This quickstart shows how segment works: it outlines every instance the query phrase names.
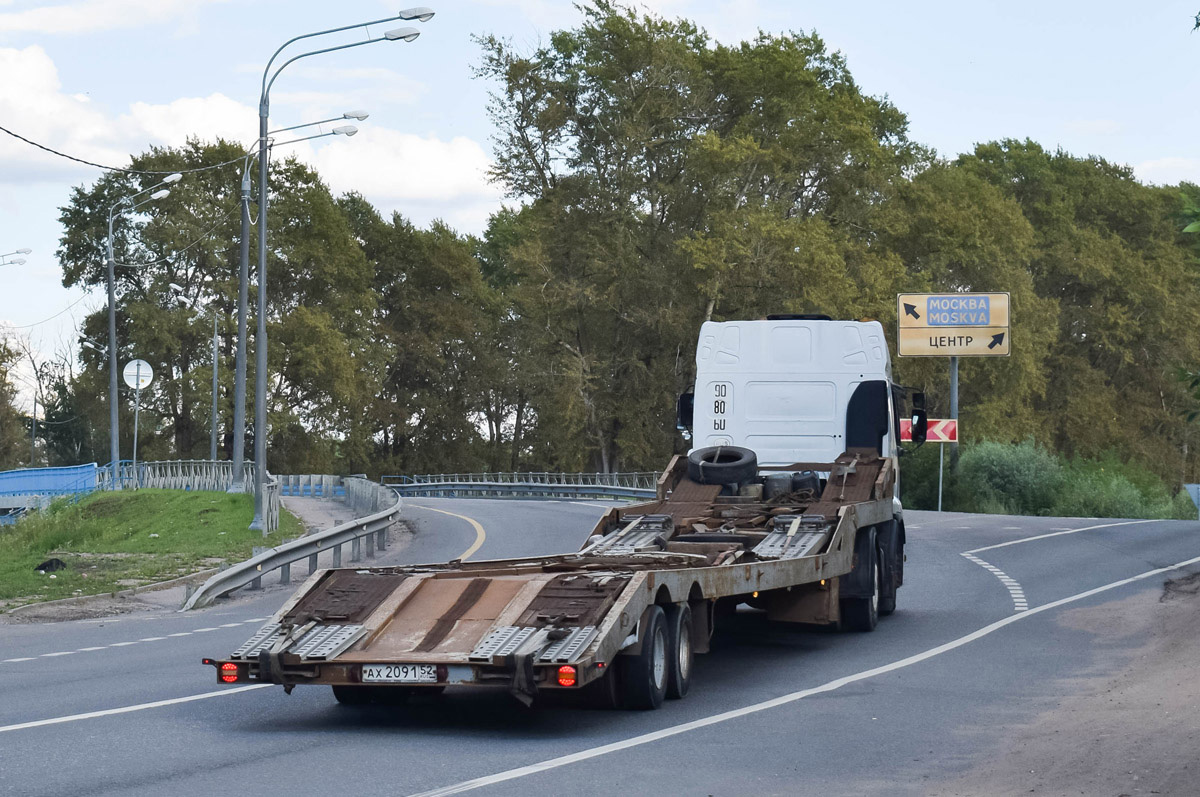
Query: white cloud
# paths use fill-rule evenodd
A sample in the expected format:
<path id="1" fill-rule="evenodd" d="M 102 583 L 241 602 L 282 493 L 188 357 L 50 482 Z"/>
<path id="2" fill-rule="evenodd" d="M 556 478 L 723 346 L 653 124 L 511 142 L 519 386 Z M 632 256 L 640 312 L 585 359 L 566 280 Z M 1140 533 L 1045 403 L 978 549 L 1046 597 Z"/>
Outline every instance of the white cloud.
<path id="1" fill-rule="evenodd" d="M 181 98 L 166 104 L 154 105 L 142 102 L 133 103 L 129 112 L 120 118 L 118 125 L 128 139 L 135 140 L 140 136 L 145 137 L 148 143 L 179 145 L 194 136 L 208 141 L 219 137 L 231 140 L 243 140 L 251 144 L 257 131 L 257 110 L 217 93 L 204 98 Z"/>
<path id="2" fill-rule="evenodd" d="M 252 140 L 256 129 L 256 110 L 217 93 L 204 98 L 182 98 L 166 104 L 133 103 L 127 112 L 116 118 L 83 96 L 64 94 L 55 64 L 41 47 L 33 46 L 22 49 L 0 48 L 0 73 L 7 77 L 0 85 L 0 116 L 6 127 L 27 138 L 70 155 L 109 166 L 125 166 L 129 161 L 130 153 L 143 151 L 150 144 L 180 146 L 191 136 L 210 139 L 220 136 L 232 139 Z M 96 170 L 35 148 L 11 137 L 0 135 L 0 181 L 11 184 L 96 178 Z"/>
<path id="3" fill-rule="evenodd" d="M 433 136 L 420 136 L 387 129 L 365 127 L 351 140 L 335 140 L 304 159 L 312 163 L 335 192 L 357 191 L 385 211 L 398 210 L 419 225 L 439 217 L 464 232 L 482 232 L 490 213 L 498 209 L 502 193 L 499 187 L 489 184 L 486 173 L 491 163 L 482 146 L 474 140 L 459 136 L 446 141 Z"/>
<path id="4" fill-rule="evenodd" d="M 119 165 L 126 161 L 128 149 L 119 146 L 111 123 L 100 110 L 84 99 L 62 93 L 58 74 L 53 62 L 41 47 L 31 46 L 23 49 L 0 48 L 0 73 L 6 76 L 0 86 L 0 119 L 4 119 L 4 126 L 31 139 L 56 148 L 66 150 L 79 157 Z M 0 139 L 0 164 L 5 180 L 15 182 L 78 173 L 81 168 L 50 154 L 35 150 L 27 144 L 6 136 Z"/>
<path id="5" fill-rule="evenodd" d="M 225 0 L 80 0 L 38 8 L 0 13 L 0 32 L 40 33 L 47 34 L 76 34 L 132 27 L 140 28 L 156 22 L 175 20 L 202 5 L 229 1 Z"/>
<path id="6" fill-rule="evenodd" d="M 117 116 L 82 97 L 64 94 L 54 63 L 40 47 L 32 46 L 21 50 L 0 48 L 0 73 L 12 78 L 0 84 L 0 117 L 7 127 L 49 147 L 109 166 L 128 165 L 130 154 L 143 151 L 150 145 L 180 146 L 191 136 L 209 140 L 219 137 L 251 143 L 256 127 L 257 110 L 217 92 L 206 97 L 182 98 L 163 104 L 136 102 Z M 462 136 L 446 140 L 380 128 L 368 120 L 354 139 L 324 139 L 317 148 L 304 144 L 291 151 L 316 168 L 336 193 L 355 190 L 386 212 L 397 209 L 420 225 L 440 217 L 463 231 L 481 232 L 489 214 L 498 207 L 502 193 L 485 178 L 491 161 L 480 143 Z M 19 186 L 34 183 L 53 184 L 96 179 L 98 171 L 38 150 L 8 136 L 0 136 L 0 207 L 22 195 Z M 288 111 L 288 118 L 326 118 L 357 104 L 370 111 L 370 104 L 352 92 L 343 92 L 338 105 L 317 94 L 291 97 L 295 103 L 313 103 L 312 115 Z M 386 70 L 348 70 L 379 81 L 394 80 L 396 73 Z M 403 91 L 418 92 L 420 84 L 399 82 Z"/>
<path id="7" fill-rule="evenodd" d="M 1135 174 L 1141 182 L 1168 185 L 1186 181 L 1200 184 L 1200 159 L 1183 157 L 1166 157 L 1142 162 L 1134 167 Z"/>

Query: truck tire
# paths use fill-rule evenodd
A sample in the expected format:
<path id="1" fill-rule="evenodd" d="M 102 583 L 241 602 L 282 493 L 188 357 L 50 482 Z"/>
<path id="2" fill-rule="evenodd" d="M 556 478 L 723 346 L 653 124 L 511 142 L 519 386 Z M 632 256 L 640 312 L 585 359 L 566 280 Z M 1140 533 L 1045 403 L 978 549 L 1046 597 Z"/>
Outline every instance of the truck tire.
<path id="1" fill-rule="evenodd" d="M 866 568 L 866 572 L 870 574 L 870 596 L 841 599 L 840 604 L 842 626 L 849 631 L 869 632 L 875 630 L 878 621 L 879 611 L 881 571 L 876 547 L 874 530 L 867 529 L 856 542 L 857 567 Z"/>
<path id="2" fill-rule="evenodd" d="M 619 708 L 621 704 L 621 693 L 618 681 L 618 675 L 612 667 L 607 672 L 599 678 L 585 686 L 581 691 L 584 704 L 591 708 L 606 710 L 613 710 Z"/>
<path id="3" fill-rule="evenodd" d="M 666 618 L 670 641 L 670 656 L 669 677 L 666 694 L 668 699 L 680 699 L 686 696 L 690 688 L 693 661 L 692 620 L 690 607 L 685 603 L 671 606 L 667 609 Z"/>
<path id="4" fill-rule="evenodd" d="M 367 705 L 373 701 L 373 687 L 360 686 L 354 685 L 333 685 L 332 689 L 334 696 L 338 703 L 345 705 Z"/>
<path id="5" fill-rule="evenodd" d="M 900 549 L 898 524 L 894 520 L 877 526 L 877 553 L 881 567 L 878 612 L 880 616 L 888 616 L 895 612 L 898 587 L 902 577 L 900 560 L 902 556 Z"/>
<path id="6" fill-rule="evenodd" d="M 728 484 L 747 481 L 757 475 L 757 456 L 751 449 L 733 446 L 713 446 L 692 451 L 688 456 L 688 475 L 691 480 L 701 484 Z"/>
<path id="7" fill-rule="evenodd" d="M 644 614 L 645 625 L 642 636 L 641 652 L 637 654 L 624 654 L 618 658 L 620 683 L 626 708 L 638 710 L 652 710 L 660 707 L 664 699 L 669 681 L 670 644 L 665 615 L 661 606 L 653 605 Z"/>

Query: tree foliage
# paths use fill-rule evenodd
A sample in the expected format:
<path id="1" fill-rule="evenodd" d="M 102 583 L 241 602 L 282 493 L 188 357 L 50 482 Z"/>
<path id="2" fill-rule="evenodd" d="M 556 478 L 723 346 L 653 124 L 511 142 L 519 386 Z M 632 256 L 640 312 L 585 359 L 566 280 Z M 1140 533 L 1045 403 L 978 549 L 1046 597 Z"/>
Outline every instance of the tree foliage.
<path id="1" fill-rule="evenodd" d="M 19 359 L 18 352 L 7 339 L 0 338 L 0 470 L 16 467 L 22 460 L 22 453 L 28 453 L 26 432 L 28 421 L 19 410 L 16 403 L 17 393 L 13 370 Z"/>
<path id="2" fill-rule="evenodd" d="M 759 36 L 730 47 L 694 25 L 599 0 L 581 6 L 581 22 L 531 50 L 485 35 L 477 73 L 494 91 L 488 110 L 496 128 L 493 175 L 510 196 L 481 237 L 463 236 L 439 222 L 422 230 L 397 214 L 385 215 L 356 193 L 334 199 L 318 175 L 294 160 L 273 162 L 269 271 L 270 465 L 278 470 L 413 472 L 489 469 L 654 469 L 685 444 L 671 428 L 673 398 L 693 381 L 695 337 L 701 322 L 799 311 L 880 320 L 894 335 L 897 292 L 1008 291 L 1012 298 L 1012 356 L 962 360 L 961 413 L 966 440 L 1027 441 L 1078 461 L 1114 455 L 1176 483 L 1196 475 L 1189 444 L 1200 355 L 1200 304 L 1196 275 L 1200 188 L 1142 186 L 1127 167 L 1015 140 L 993 141 L 948 161 L 912 140 L 902 110 L 859 89 L 844 58 L 811 32 Z M 207 449 L 211 320 L 173 302 L 168 282 L 212 303 L 218 322 L 222 430 L 230 428 L 235 324 L 238 169 L 236 165 L 187 174 L 168 198 L 118 222 L 115 238 L 118 268 L 118 337 L 122 363 L 137 355 L 152 362 L 161 378 L 146 398 L 144 456 L 202 456 Z M 64 284 L 102 286 L 108 208 L 153 181 L 110 174 L 75 193 L 62 215 Z M 107 362 L 88 350 L 83 369 L 50 393 L 47 412 L 65 420 L 47 447 L 59 458 L 104 456 Z M 191 142 L 181 149 L 155 149 L 133 159 L 137 169 L 194 169 L 238 158 L 235 144 Z M 946 361 L 916 358 L 896 362 L 898 380 L 927 390 L 934 415 L 949 411 Z M 106 341 L 106 319 L 101 312 L 85 320 L 85 335 Z"/>

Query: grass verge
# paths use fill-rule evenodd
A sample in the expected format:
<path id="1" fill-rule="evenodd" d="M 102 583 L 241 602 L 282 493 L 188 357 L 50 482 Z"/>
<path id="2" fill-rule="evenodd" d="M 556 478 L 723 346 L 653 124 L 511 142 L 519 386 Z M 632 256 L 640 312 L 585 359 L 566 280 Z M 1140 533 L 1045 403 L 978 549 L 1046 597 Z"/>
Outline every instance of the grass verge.
<path id="1" fill-rule="evenodd" d="M 102 594 L 165 580 L 248 558 L 254 546 L 271 546 L 305 533 L 301 522 L 281 508 L 280 528 L 268 537 L 247 528 L 253 517 L 253 496 L 210 492 L 145 489 L 136 491 L 94 493 L 75 503 L 60 501 L 0 531 L 0 607 L 81 595 Z M 39 573 L 36 566 L 52 558 L 60 559 L 67 567 L 55 572 Z"/>

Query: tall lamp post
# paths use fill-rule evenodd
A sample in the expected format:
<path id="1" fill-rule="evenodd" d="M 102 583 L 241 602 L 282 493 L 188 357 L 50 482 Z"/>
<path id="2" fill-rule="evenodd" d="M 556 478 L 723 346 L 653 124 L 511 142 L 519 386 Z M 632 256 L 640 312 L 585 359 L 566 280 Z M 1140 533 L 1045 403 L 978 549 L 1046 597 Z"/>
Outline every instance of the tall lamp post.
<path id="1" fill-rule="evenodd" d="M 325 30 L 293 37 L 278 48 L 267 62 L 262 78 L 259 111 L 258 161 L 259 193 L 258 215 L 259 239 L 256 357 L 255 456 L 255 516 L 250 528 L 268 533 L 264 517 L 264 494 L 266 474 L 265 451 L 267 427 L 266 408 L 267 374 L 267 339 L 266 335 L 267 289 L 266 271 L 267 241 L 269 103 L 269 93 L 274 82 L 286 67 L 298 60 L 316 55 L 384 41 L 413 41 L 421 34 L 416 28 L 406 27 L 386 31 L 382 36 L 302 53 L 290 58 L 272 72 L 272 66 L 282 51 L 293 43 L 306 39 L 392 21 L 396 19 L 428 21 L 435 13 L 427 7 L 416 7 L 399 12 L 397 16 Z"/>
<path id="2" fill-rule="evenodd" d="M 217 314 L 210 303 L 190 299 L 184 295 L 184 288 L 176 283 L 169 283 L 169 287 L 176 293 L 179 303 L 196 311 L 211 310 L 213 325 L 212 348 L 212 396 L 210 450 L 210 461 L 215 462 L 218 458 L 218 432 L 219 352 L 218 319 Z"/>
<path id="3" fill-rule="evenodd" d="M 121 489 L 119 474 L 118 395 L 115 290 L 115 260 L 113 250 L 113 233 L 114 219 L 121 213 L 132 212 L 151 201 L 163 198 L 169 194 L 169 189 L 164 187 L 179 181 L 183 175 L 179 173 L 173 173 L 157 184 L 122 198 L 110 208 L 108 219 L 107 254 L 108 322 L 109 331 L 108 352 L 109 367 L 110 435 L 111 482 L 113 489 Z M 135 202 L 140 197 L 148 193 L 149 197 Z"/>
<path id="4" fill-rule="evenodd" d="M 254 150 L 253 146 L 245 155 L 241 187 L 241 229 L 239 267 L 238 331 L 235 363 L 234 432 L 232 458 L 233 477 L 229 493 L 245 493 L 244 474 L 246 379 L 246 341 L 248 306 L 250 202 L 252 185 L 250 167 Z M 349 111 L 338 117 L 283 129 L 290 130 L 346 119 L 365 120 L 370 115 L 364 111 Z M 284 142 L 276 142 L 271 146 L 280 146 L 329 135 L 340 135 L 353 136 L 358 128 L 348 125 L 322 134 Z"/>

